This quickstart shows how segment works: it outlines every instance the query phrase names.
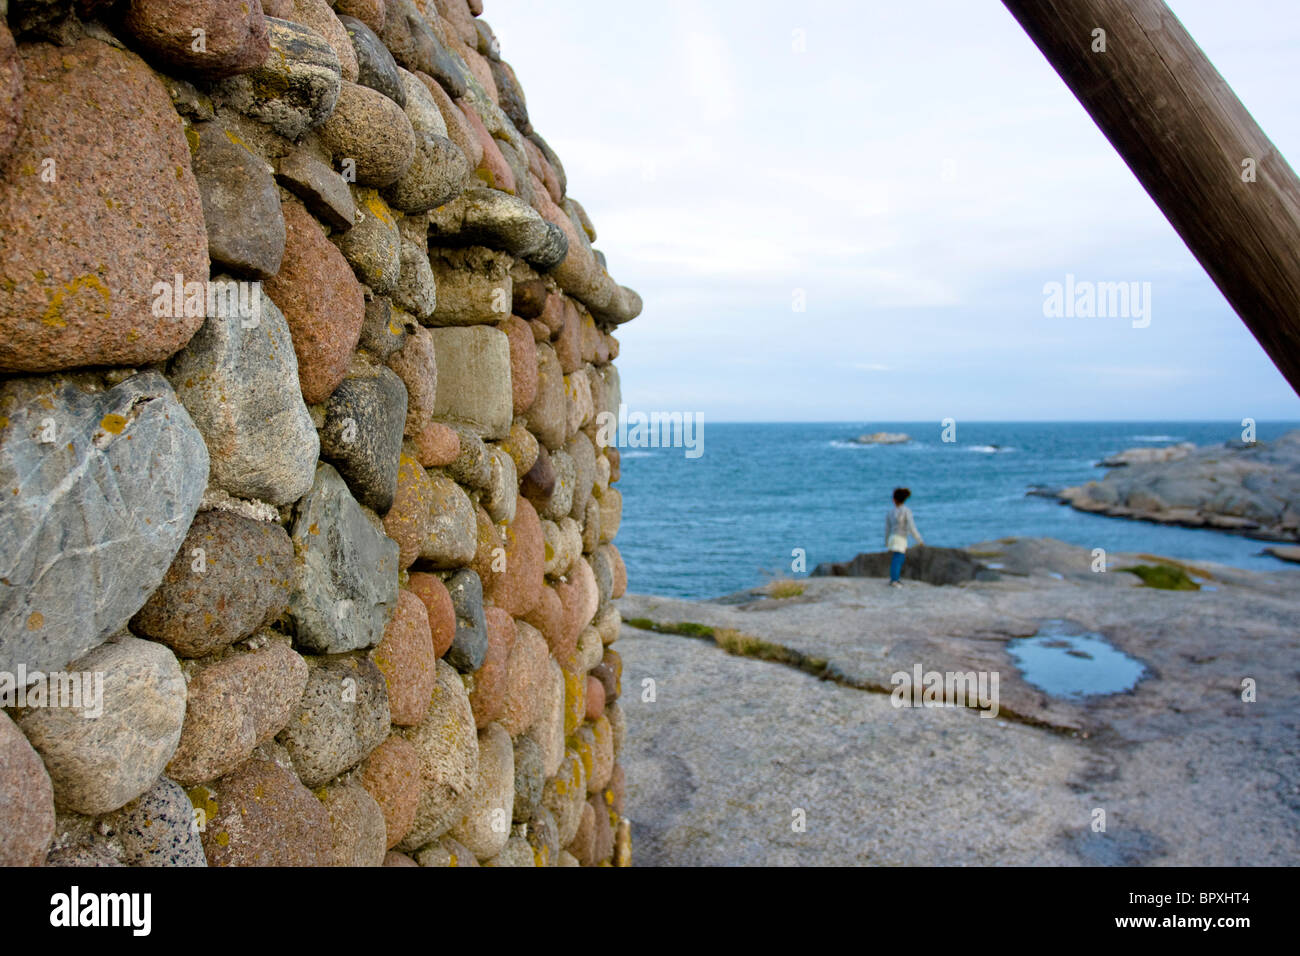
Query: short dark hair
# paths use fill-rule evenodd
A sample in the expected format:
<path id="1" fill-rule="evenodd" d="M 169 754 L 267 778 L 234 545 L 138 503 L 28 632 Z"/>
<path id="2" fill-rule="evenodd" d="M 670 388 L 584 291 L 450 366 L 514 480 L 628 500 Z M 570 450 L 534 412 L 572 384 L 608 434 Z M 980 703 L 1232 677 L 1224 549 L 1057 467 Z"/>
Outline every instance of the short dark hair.
<path id="1" fill-rule="evenodd" d="M 899 487 L 894 489 L 893 494 L 893 499 L 896 505 L 901 505 L 909 498 L 911 493 L 909 488 L 903 487 Z"/>

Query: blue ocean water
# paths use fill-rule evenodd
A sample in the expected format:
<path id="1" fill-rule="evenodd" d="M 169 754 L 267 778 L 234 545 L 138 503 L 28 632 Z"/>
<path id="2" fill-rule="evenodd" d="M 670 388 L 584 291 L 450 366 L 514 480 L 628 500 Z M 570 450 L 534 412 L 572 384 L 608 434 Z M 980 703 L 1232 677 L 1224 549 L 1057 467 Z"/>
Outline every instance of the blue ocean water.
<path id="1" fill-rule="evenodd" d="M 1031 485 L 1068 486 L 1103 477 L 1105 470 L 1094 466 L 1100 459 L 1128 448 L 1190 441 L 1202 445 L 1241 439 L 1241 426 L 1234 422 L 1080 423 L 958 423 L 955 443 L 943 443 L 937 422 L 787 423 L 706 423 L 702 456 L 690 459 L 683 448 L 621 449 L 624 513 L 617 543 L 628 567 L 630 591 L 697 599 L 710 598 L 756 586 L 774 571 L 791 576 L 792 549 L 804 548 L 809 571 L 819 562 L 847 560 L 860 551 L 883 550 L 883 521 L 893 487 L 904 484 L 912 489 L 911 507 L 926 543 L 958 547 L 1005 536 L 1044 536 L 1110 551 L 1145 551 L 1178 558 L 1213 561 L 1252 569 L 1283 570 L 1287 564 L 1260 553 L 1265 543 L 1219 532 L 1171 527 L 1082 513 L 1045 498 L 1025 496 Z M 876 431 L 905 432 L 915 440 L 905 445 L 856 445 L 853 437 Z M 1298 422 L 1258 423 L 1257 438 L 1265 442 L 1299 426 Z"/>

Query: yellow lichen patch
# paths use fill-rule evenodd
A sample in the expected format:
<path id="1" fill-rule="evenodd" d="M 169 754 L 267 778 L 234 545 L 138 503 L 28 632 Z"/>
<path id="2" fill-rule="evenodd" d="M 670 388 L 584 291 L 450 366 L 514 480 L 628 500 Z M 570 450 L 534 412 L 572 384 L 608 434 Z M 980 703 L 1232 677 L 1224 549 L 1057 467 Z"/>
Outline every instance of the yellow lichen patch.
<path id="1" fill-rule="evenodd" d="M 197 153 L 200 143 L 200 137 L 198 131 L 191 126 L 185 128 L 184 132 L 191 154 Z"/>
<path id="2" fill-rule="evenodd" d="M 365 200 L 365 206 L 370 212 L 390 227 L 394 227 L 395 223 L 388 207 L 378 195 L 378 194 L 372 191 L 371 195 L 367 196 Z"/>
<path id="3" fill-rule="evenodd" d="M 28 631 L 33 631 L 41 629 L 44 624 L 44 616 L 38 611 L 34 611 L 29 616 L 26 623 L 26 627 Z"/>
<path id="4" fill-rule="evenodd" d="M 94 290 L 102 296 L 106 306 L 110 301 L 111 295 L 109 289 L 97 275 L 90 273 L 63 284 L 62 288 L 51 293 L 49 304 L 42 318 L 43 324 L 55 328 L 65 328 L 68 324 L 61 314 L 65 298 L 87 288 Z"/>
<path id="5" fill-rule="evenodd" d="M 230 841 L 230 837 L 227 831 L 221 831 L 216 834 L 215 839 L 216 843 L 221 846 L 224 847 L 228 845 Z"/>
<path id="6" fill-rule="evenodd" d="M 317 523 L 313 523 L 309 526 L 308 533 L 312 535 L 319 535 L 319 528 Z"/>
<path id="7" fill-rule="evenodd" d="M 99 427 L 106 432 L 116 435 L 121 433 L 127 423 L 127 419 L 123 416 L 115 413 L 111 413 L 104 416 L 101 420 Z"/>

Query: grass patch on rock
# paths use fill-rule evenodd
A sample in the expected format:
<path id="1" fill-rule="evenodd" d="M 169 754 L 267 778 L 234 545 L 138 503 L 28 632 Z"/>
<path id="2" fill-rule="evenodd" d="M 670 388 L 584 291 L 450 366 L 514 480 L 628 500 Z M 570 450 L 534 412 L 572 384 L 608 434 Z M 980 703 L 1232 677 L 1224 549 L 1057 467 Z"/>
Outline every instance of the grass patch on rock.
<path id="1" fill-rule="evenodd" d="M 1186 591 L 1200 589 L 1200 585 L 1190 577 L 1183 568 L 1164 563 L 1153 565 L 1139 565 L 1119 570 L 1138 576 L 1143 581 L 1143 586 L 1157 589 Z"/>
<path id="2" fill-rule="evenodd" d="M 805 591 L 805 586 L 800 582 L 790 579 L 776 579 L 764 586 L 763 591 L 769 598 L 778 599 L 786 599 L 801 596 Z"/>
<path id="3" fill-rule="evenodd" d="M 658 633 L 670 634 L 700 638 L 712 638 L 715 630 L 710 626 L 692 622 L 668 623 L 656 622 L 647 618 L 627 618 L 622 622 L 633 627 Z"/>
<path id="4" fill-rule="evenodd" d="M 726 652 L 736 656 L 748 657 L 791 666 L 818 677 L 824 677 L 829 663 L 824 659 L 810 656 L 796 650 L 729 628 L 719 628 L 714 631 L 713 639 Z"/>

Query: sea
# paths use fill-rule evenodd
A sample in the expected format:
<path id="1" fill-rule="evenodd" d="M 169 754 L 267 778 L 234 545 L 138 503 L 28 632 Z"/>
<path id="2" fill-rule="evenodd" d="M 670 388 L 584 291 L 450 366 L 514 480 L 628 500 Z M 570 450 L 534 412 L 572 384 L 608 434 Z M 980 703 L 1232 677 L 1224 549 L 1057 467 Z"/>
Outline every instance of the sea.
<path id="1" fill-rule="evenodd" d="M 687 448 L 621 448 L 623 517 L 616 542 L 628 568 L 630 592 L 703 600 L 753 588 L 774 576 L 801 578 L 818 563 L 847 560 L 859 552 L 884 550 L 883 524 L 894 486 L 911 488 L 909 504 L 927 544 L 958 547 L 1007 536 L 1051 537 L 1082 546 L 1215 562 L 1256 570 L 1284 570 L 1296 567 L 1262 553 L 1263 542 L 1221 532 L 1175 527 L 1082 513 L 1051 499 L 1027 494 L 1034 486 L 1065 487 L 1104 477 L 1099 461 L 1124 449 L 1180 443 L 1218 444 L 1242 438 L 1241 422 L 1067 423 L 958 422 L 954 442 L 945 442 L 939 422 L 870 422 L 824 423 L 702 423 L 702 454 L 689 458 Z M 903 432 L 914 440 L 902 445 L 861 445 L 852 439 L 873 432 Z M 1264 442 L 1300 426 L 1300 422 L 1257 422 L 1255 438 Z M 806 571 L 795 570 L 800 550 Z"/>

